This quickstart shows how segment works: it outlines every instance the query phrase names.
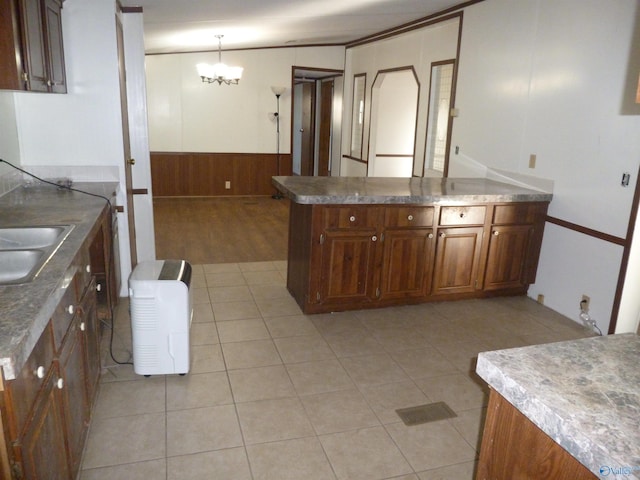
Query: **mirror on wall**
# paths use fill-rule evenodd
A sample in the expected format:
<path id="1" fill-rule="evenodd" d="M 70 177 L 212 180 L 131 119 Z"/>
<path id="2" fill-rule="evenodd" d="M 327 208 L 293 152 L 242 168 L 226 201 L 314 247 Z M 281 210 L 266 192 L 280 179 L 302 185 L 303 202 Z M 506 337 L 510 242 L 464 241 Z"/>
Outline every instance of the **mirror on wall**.
<path id="1" fill-rule="evenodd" d="M 420 85 L 417 76 L 412 66 L 402 68 L 378 72 L 372 87 L 371 122 L 369 143 L 370 147 L 368 159 L 368 176 L 379 177 L 412 177 L 415 152 L 416 123 L 418 110 Z"/>
<path id="2" fill-rule="evenodd" d="M 365 103 L 366 74 L 365 73 L 354 75 L 353 88 L 352 122 L 351 129 L 351 139 L 350 156 L 354 158 L 362 159 L 363 141 L 364 115 Z"/>
<path id="3" fill-rule="evenodd" d="M 429 105 L 424 166 L 423 176 L 438 177 L 446 175 L 447 165 L 446 159 L 449 157 L 450 141 L 451 117 L 450 113 L 454 71 L 455 59 L 431 63 L 431 78 L 429 96 Z"/>

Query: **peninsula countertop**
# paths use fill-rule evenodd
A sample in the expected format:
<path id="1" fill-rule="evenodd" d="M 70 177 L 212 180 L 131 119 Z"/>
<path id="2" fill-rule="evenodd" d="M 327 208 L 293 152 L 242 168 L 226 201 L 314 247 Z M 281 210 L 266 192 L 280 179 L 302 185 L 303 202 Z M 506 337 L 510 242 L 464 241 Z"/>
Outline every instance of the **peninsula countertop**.
<path id="1" fill-rule="evenodd" d="M 0 365 L 6 380 L 13 379 L 28 357 L 67 288 L 69 269 L 76 255 L 106 204 L 105 199 L 47 185 L 19 187 L 0 197 L 0 226 L 74 225 L 73 229 L 41 271 L 32 281 L 24 284 L 0 286 Z M 118 188 L 117 182 L 73 184 L 75 188 L 112 199 Z"/>
<path id="2" fill-rule="evenodd" d="M 489 385 L 594 474 L 601 476 L 609 472 L 623 471 L 625 478 L 640 478 L 640 337 L 634 334 L 621 334 L 571 341 L 479 353 L 476 371 Z"/>
<path id="3" fill-rule="evenodd" d="M 276 176 L 271 178 L 274 186 L 293 202 L 301 204 L 401 204 L 448 203 L 446 204 L 485 202 L 538 202 L 551 201 L 553 194 L 480 178 L 433 178 L 419 177 L 403 178 L 381 177 L 322 177 L 300 176 Z"/>

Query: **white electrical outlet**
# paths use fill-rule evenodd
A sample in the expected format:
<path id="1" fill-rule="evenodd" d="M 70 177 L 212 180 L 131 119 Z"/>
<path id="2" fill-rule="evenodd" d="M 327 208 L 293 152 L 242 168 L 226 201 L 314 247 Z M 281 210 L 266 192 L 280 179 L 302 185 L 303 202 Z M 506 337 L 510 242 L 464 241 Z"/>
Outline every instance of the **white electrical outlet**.
<path id="1" fill-rule="evenodd" d="M 225 181 L 225 189 L 231 189 L 231 182 L 229 181 Z"/>

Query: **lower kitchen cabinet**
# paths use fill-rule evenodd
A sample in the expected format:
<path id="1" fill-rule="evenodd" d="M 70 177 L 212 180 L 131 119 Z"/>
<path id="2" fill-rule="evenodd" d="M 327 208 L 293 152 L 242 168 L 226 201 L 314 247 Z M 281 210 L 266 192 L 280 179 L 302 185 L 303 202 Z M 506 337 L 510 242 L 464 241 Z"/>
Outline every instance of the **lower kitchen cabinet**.
<path id="1" fill-rule="evenodd" d="M 360 229 L 355 231 L 326 231 L 322 234 L 321 243 L 321 279 L 318 294 L 318 301 L 335 304 L 364 303 L 373 301 L 377 295 L 371 278 L 375 260 L 375 247 L 377 238 L 375 230 L 367 229 Z"/>
<path id="2" fill-rule="evenodd" d="M 484 227 L 450 227 L 452 228 L 439 229 L 438 233 L 432 293 L 435 295 L 450 294 L 472 293 L 478 289 L 478 274 L 481 263 L 481 250 Z"/>
<path id="3" fill-rule="evenodd" d="M 493 295 L 526 293 L 529 284 L 534 282 L 548 202 L 522 202 L 501 204 L 453 205 L 361 205 L 291 204 L 287 287 L 306 314 L 465 298 L 480 298 Z"/>
<path id="4" fill-rule="evenodd" d="M 63 398 L 60 392 L 64 385 L 56 363 L 49 370 L 42 388 L 34 406 L 32 417 L 23 434 L 14 444 L 14 448 L 17 459 L 12 466 L 12 474 L 18 479 L 58 480 L 71 478 L 68 463 L 66 449 L 65 420 L 63 412 Z"/>
<path id="5" fill-rule="evenodd" d="M 430 283 L 431 258 L 434 247 L 434 236 L 431 229 L 388 229 L 384 232 L 382 241 L 383 249 L 383 256 L 379 295 L 380 300 L 395 299 L 424 298 L 428 291 Z"/>
<path id="6" fill-rule="evenodd" d="M 8 445 L 5 451 L 0 451 L 0 456 L 8 459 L 12 476 L 14 480 L 31 479 L 71 480 L 77 478 L 97 390 L 101 367 L 100 354 L 100 329 L 95 275 L 91 273 L 96 263 L 91 254 L 110 260 L 96 245 L 109 249 L 109 235 L 104 235 L 103 226 L 110 225 L 111 218 L 107 209 L 91 231 L 68 271 L 68 280 L 64 295 L 26 362 L 16 378 L 5 382 L 0 404 L 1 420 L 5 436 L 0 443 Z M 106 266 L 103 261 L 97 268 L 102 277 L 113 270 L 113 265 Z M 106 305 L 105 311 L 112 311 L 112 305 Z M 102 299 L 111 298 L 113 291 Z"/>

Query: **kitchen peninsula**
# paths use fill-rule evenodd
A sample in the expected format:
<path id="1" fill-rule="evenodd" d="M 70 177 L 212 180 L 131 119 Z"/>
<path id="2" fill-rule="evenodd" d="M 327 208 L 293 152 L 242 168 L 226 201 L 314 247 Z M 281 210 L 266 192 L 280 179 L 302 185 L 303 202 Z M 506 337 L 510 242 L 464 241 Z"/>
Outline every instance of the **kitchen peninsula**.
<path id="1" fill-rule="evenodd" d="M 586 480 L 601 478 L 640 478 L 640 371 L 640 337 L 634 334 L 620 334 L 489 352 L 479 353 L 476 370 L 491 388 L 478 469 L 477 479 L 505 480 L 531 478 Z"/>
<path id="2" fill-rule="evenodd" d="M 287 287 L 305 313 L 316 313 L 455 299 L 524 294 L 535 279 L 546 214 L 552 194 L 480 178 L 398 178 L 277 176 L 272 179 L 273 185 L 291 200 L 289 234 Z"/>

